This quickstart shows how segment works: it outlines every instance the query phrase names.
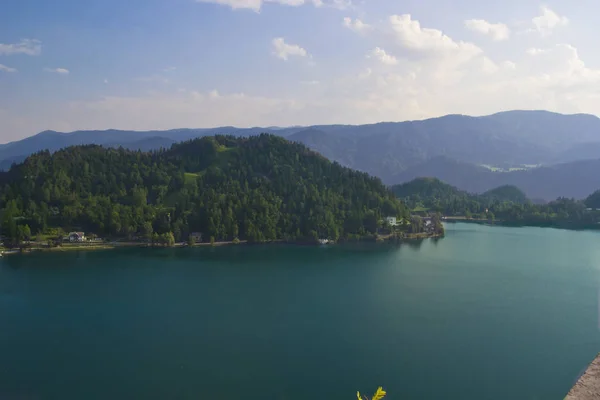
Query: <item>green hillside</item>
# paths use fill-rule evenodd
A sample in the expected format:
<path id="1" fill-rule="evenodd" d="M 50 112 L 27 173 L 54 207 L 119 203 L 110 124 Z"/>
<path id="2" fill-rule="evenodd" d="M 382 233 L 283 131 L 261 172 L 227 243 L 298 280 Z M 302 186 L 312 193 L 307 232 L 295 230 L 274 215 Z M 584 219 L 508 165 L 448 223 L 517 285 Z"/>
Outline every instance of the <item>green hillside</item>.
<path id="1" fill-rule="evenodd" d="M 414 212 L 426 210 L 430 212 L 438 212 L 449 217 L 462 217 L 496 221 L 512 225 L 550 226 L 554 227 L 583 229 L 600 229 L 600 212 L 587 210 L 587 208 L 600 208 L 600 190 L 589 196 L 585 202 L 572 199 L 560 198 L 546 204 L 534 204 L 528 200 L 522 191 L 513 186 L 502 186 L 491 190 L 481 195 L 467 193 L 434 178 L 419 178 L 410 182 L 392 187 L 392 191 Z"/>
<path id="2" fill-rule="evenodd" d="M 402 184 L 393 186 L 392 189 L 395 195 L 400 198 L 415 197 L 442 199 L 451 196 L 468 196 L 468 194 L 448 184 L 447 184 L 436 178 L 430 178 L 426 177 L 424 178 L 417 178 L 409 182 Z"/>
<path id="3" fill-rule="evenodd" d="M 61 227 L 66 230 L 77 229 L 102 235 L 123 236 L 162 234 L 172 232 L 177 240 L 185 240 L 190 232 L 203 232 L 205 240 L 212 237 L 216 240 L 246 239 L 255 242 L 280 239 L 301 240 L 323 237 L 337 239 L 376 232 L 381 216 L 408 216 L 407 211 L 401 202 L 377 179 L 331 162 L 300 144 L 291 143 L 282 138 L 269 135 L 247 138 L 220 136 L 198 139 L 175 145 L 169 150 L 145 152 L 89 146 L 70 147 L 52 154 L 46 151 L 33 155 L 7 172 L 0 174 L 0 199 L 4 236 L 17 236 L 18 225 L 27 224 L 34 233 L 50 227 Z"/>
<path id="4" fill-rule="evenodd" d="M 585 204 L 588 208 L 599 209 L 600 209 L 600 190 L 597 191 L 593 193 L 584 200 Z"/>
<path id="5" fill-rule="evenodd" d="M 513 185 L 505 185 L 488 191 L 482 194 L 482 196 L 490 199 L 494 199 L 500 201 L 507 201 L 515 203 L 523 204 L 529 201 L 525 193 L 517 187 Z"/>

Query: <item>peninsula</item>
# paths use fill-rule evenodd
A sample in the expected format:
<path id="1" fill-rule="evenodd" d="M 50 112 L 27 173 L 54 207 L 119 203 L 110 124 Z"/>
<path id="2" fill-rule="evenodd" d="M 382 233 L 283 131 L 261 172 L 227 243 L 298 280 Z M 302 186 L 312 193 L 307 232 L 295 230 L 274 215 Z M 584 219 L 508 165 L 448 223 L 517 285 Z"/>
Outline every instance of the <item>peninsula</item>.
<path id="1" fill-rule="evenodd" d="M 304 146 L 272 135 L 265 134 L 246 138 L 227 136 L 206 137 L 174 145 L 170 149 L 147 152 L 109 148 L 93 145 L 69 147 L 54 153 L 43 151 L 29 157 L 23 162 L 0 174 L 0 205 L 3 242 L 6 248 L 34 246 L 62 246 L 65 242 L 76 248 L 85 243 L 115 247 L 115 240 L 146 245 L 172 246 L 176 243 L 201 243 L 238 242 L 259 243 L 276 241 L 314 243 L 324 240 L 333 241 L 439 235 L 444 232 L 438 219 L 425 221 L 411 217 L 411 213 L 379 179 L 332 162 Z"/>
<path id="2" fill-rule="evenodd" d="M 447 221 L 463 221 L 484 222 L 512 226 L 528 226 L 551 227 L 569 229 L 600 229 L 600 190 L 582 200 L 572 199 L 562 197 L 547 203 L 536 203 L 527 198 L 524 192 L 514 186 L 502 186 L 481 194 L 473 194 L 462 191 L 435 178 L 419 178 L 412 181 L 392 188 L 395 193 L 413 213 L 425 215 L 433 213 L 441 213 Z"/>

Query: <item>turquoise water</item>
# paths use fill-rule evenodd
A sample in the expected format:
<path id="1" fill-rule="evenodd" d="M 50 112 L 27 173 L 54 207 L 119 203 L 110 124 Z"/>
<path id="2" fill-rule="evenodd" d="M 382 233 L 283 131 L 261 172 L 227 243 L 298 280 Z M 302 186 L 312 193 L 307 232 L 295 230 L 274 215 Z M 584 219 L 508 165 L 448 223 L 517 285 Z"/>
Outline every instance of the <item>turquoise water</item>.
<path id="1" fill-rule="evenodd" d="M 562 399 L 587 364 L 600 352 L 598 297 L 600 270 L 600 233 L 533 228 L 509 228 L 450 223 L 445 239 L 408 245 L 374 244 L 332 246 L 327 248 L 286 246 L 230 247 L 176 250 L 124 250 L 90 253 L 43 254 L 6 257 L 0 261 L 0 398 L 57 399 L 356 399 L 355 391 L 372 392 L 381 384 L 392 399 Z"/>

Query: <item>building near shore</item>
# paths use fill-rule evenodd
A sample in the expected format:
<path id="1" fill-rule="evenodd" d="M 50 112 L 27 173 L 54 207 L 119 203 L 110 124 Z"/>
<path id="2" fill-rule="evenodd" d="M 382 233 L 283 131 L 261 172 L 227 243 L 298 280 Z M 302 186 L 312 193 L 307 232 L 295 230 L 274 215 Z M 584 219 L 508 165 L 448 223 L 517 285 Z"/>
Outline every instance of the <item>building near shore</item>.
<path id="1" fill-rule="evenodd" d="M 70 232 L 68 236 L 68 241 L 72 243 L 80 243 L 85 241 L 86 239 L 84 232 Z"/>
<path id="2" fill-rule="evenodd" d="M 394 227 L 398 225 L 397 218 L 398 217 L 395 217 L 389 216 L 385 218 L 385 222 L 391 226 Z"/>

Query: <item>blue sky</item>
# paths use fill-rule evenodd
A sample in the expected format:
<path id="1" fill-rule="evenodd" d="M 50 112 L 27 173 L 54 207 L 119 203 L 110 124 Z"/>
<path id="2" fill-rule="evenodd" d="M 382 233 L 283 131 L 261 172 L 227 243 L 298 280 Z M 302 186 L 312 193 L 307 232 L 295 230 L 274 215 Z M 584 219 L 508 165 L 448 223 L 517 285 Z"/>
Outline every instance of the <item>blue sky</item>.
<path id="1" fill-rule="evenodd" d="M 546 109 L 567 113 L 582 112 L 600 114 L 600 53 L 596 52 L 598 31 L 595 16 L 600 15 L 600 4 L 595 0 L 537 2 L 528 0 L 496 2 L 473 0 L 96 0 L 4 0 L 0 17 L 0 142 L 8 142 L 48 129 L 67 131 L 82 129 L 163 129 L 184 127 L 302 125 L 328 123 L 365 123 L 427 118 L 452 113 L 479 115 L 510 109 Z"/>

